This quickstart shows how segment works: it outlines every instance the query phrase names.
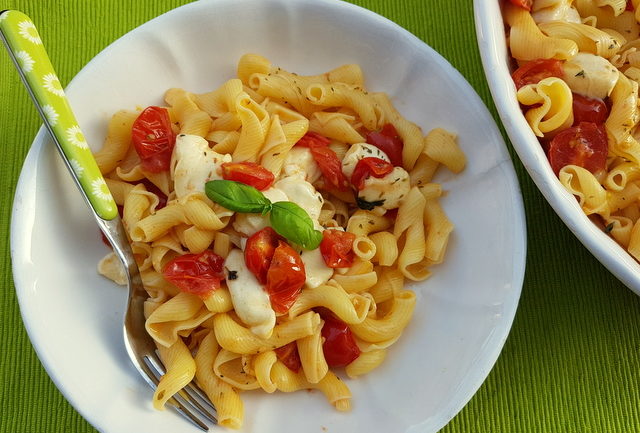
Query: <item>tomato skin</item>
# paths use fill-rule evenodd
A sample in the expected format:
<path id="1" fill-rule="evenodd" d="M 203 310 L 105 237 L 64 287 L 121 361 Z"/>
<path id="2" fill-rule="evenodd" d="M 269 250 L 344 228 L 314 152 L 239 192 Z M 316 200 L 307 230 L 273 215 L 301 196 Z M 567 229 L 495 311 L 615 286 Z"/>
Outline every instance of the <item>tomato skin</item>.
<path id="1" fill-rule="evenodd" d="M 323 238 L 319 246 L 321 254 L 327 266 L 333 268 L 351 267 L 353 263 L 355 254 L 351 248 L 356 236 L 352 233 L 334 229 L 328 229 L 323 231 Z"/>
<path id="2" fill-rule="evenodd" d="M 321 316 L 324 322 L 321 332 L 322 336 L 325 340 L 323 344 L 323 351 L 325 359 L 329 367 L 342 367 L 347 365 L 359 357 L 360 351 L 356 343 L 352 333 L 348 325 L 337 318 L 332 313 L 322 312 Z"/>
<path id="3" fill-rule="evenodd" d="M 603 126 L 593 123 L 583 122 L 578 125 L 567 129 L 557 134 L 550 143 L 549 152 L 549 159 L 552 169 L 557 175 L 562 167 L 570 164 L 582 167 L 593 173 L 605 169 L 608 150 L 608 145 L 607 136 Z"/>
<path id="4" fill-rule="evenodd" d="M 529 62 L 518 68 L 512 73 L 512 77 L 517 89 L 529 84 L 535 84 L 545 78 L 552 77 L 562 78 L 564 74 L 562 61 L 555 59 L 537 59 Z"/>
<path id="5" fill-rule="evenodd" d="M 223 269 L 224 259 L 218 255 L 209 250 L 203 252 L 198 254 L 187 254 L 177 257 L 166 264 L 163 270 L 163 275 L 166 280 L 178 287 L 181 291 L 199 296 L 203 299 L 207 297 L 220 287 L 220 281 L 224 279 Z"/>
<path id="6" fill-rule="evenodd" d="M 168 112 L 165 108 L 153 106 L 145 108 L 132 125 L 132 141 L 135 149 L 141 160 L 142 169 L 149 172 L 156 173 L 169 170 L 172 152 L 174 147 L 176 138 L 173 132 Z"/>
<path id="7" fill-rule="evenodd" d="M 518 6 L 530 12 L 533 4 L 533 0 L 510 0 L 510 2 L 516 6 Z"/>
<path id="8" fill-rule="evenodd" d="M 297 298 L 306 280 L 306 275 L 304 265 L 299 254 L 285 242 L 280 240 L 277 247 L 274 252 L 267 274 L 267 280 L 265 289 L 270 297 L 272 307 L 277 314 L 281 314 L 286 313 Z"/>
<path id="9" fill-rule="evenodd" d="M 274 352 L 276 353 L 277 357 L 283 364 L 296 373 L 298 373 L 301 367 L 301 362 L 298 351 L 296 342 L 295 341 L 283 346 L 275 349 Z"/>
<path id="10" fill-rule="evenodd" d="M 351 177 L 351 183 L 359 190 L 363 190 L 365 181 L 369 176 L 380 178 L 393 171 L 394 166 L 391 163 L 379 158 L 373 157 L 365 157 L 358 161 Z"/>
<path id="11" fill-rule="evenodd" d="M 275 177 L 273 173 L 267 169 L 256 163 L 250 162 L 241 162 L 235 163 L 223 163 L 221 166 L 223 179 L 240 182 L 247 185 L 252 186 L 258 190 L 263 191 L 269 188 L 273 184 Z"/>
<path id="12" fill-rule="evenodd" d="M 250 271 L 255 275 L 259 282 L 263 285 L 267 283 L 267 274 L 275 251 L 282 237 L 277 234 L 274 229 L 269 226 L 255 233 L 247 239 L 244 252 L 245 263 Z"/>
<path id="13" fill-rule="evenodd" d="M 391 163 L 395 166 L 402 166 L 402 162 L 403 142 L 392 123 L 386 123 L 380 131 L 372 131 L 367 134 L 366 138 L 366 142 L 375 146 L 386 154 L 389 158 Z"/>
<path id="14" fill-rule="evenodd" d="M 348 182 L 342 171 L 342 163 L 335 152 L 329 147 L 330 141 L 328 138 L 314 132 L 308 132 L 295 144 L 300 146 L 309 148 L 314 159 L 318 165 L 325 181 L 327 185 L 341 191 L 348 191 Z"/>
<path id="15" fill-rule="evenodd" d="M 604 124 L 609 114 L 607 106 L 603 100 L 596 98 L 589 98 L 573 92 L 573 109 L 574 121 L 573 126 L 575 126 L 582 122 L 587 122 L 599 124 Z"/>

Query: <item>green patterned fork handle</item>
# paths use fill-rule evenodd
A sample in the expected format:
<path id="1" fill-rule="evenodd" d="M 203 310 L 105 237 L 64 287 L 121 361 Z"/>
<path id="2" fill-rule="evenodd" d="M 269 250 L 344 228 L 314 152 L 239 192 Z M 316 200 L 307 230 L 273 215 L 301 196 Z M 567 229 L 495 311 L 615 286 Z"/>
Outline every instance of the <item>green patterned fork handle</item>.
<path id="1" fill-rule="evenodd" d="M 64 159 L 76 182 L 95 214 L 104 220 L 113 220 L 118 214 L 117 206 L 107 186 L 68 102 L 63 89 L 46 52 L 38 32 L 30 18 L 23 13 L 15 10 L 0 11 L 0 35 L 46 126 Z"/>

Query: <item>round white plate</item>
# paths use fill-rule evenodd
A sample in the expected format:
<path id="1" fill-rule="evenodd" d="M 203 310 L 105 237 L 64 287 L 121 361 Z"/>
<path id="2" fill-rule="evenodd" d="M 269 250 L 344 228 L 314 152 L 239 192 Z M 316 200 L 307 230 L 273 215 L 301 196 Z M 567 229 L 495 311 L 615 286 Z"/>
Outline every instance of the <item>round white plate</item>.
<path id="1" fill-rule="evenodd" d="M 349 413 L 337 413 L 319 392 L 268 395 L 258 392 L 245 393 L 245 432 L 262 433 L 325 432 L 435 432 L 447 423 L 474 394 L 494 364 L 506 338 L 516 310 L 524 274 L 526 244 L 523 206 L 513 167 L 498 129 L 479 97 L 456 70 L 423 42 L 393 23 L 369 11 L 339 1 L 221 0 L 193 3 L 156 18 L 118 40 L 93 59 L 75 78 L 66 90 L 89 142 L 97 149 L 105 136 L 107 121 L 116 110 L 160 103 L 165 89 L 178 86 L 196 92 L 209 91 L 235 75 L 235 64 L 246 51 L 260 53 L 284 68 L 302 74 L 320 73 L 345 63 L 359 63 L 365 72 L 368 89 L 388 92 L 400 111 L 427 131 L 438 126 L 456 132 L 470 163 L 458 177 L 442 170 L 437 178 L 449 192 L 441 202 L 456 226 L 444 264 L 434 267 L 431 279 L 413 286 L 418 300 L 414 318 L 381 367 L 364 378 L 347 382 L 353 391 L 353 410 Z M 87 209 L 48 138 L 41 129 L 26 160 L 16 192 L 11 238 L 14 277 L 24 322 L 32 342 L 49 375 L 73 406 L 97 429 L 106 432 L 194 432 L 198 430 L 172 411 L 158 412 L 151 408 L 151 391 L 130 364 L 123 346 L 121 324 L 125 302 L 124 290 L 96 274 L 96 263 L 107 252 Z"/>
<path id="2" fill-rule="evenodd" d="M 567 226 L 591 253 L 621 281 L 634 292 L 640 295 L 640 264 L 618 244 L 587 218 L 574 197 L 562 186 L 550 167 L 546 155 L 523 115 L 516 97 L 516 90 L 510 75 L 510 64 L 499 0 L 475 0 L 474 5 L 477 36 L 485 72 L 494 101 L 505 128 L 518 155 L 531 177 L 550 205 Z"/>

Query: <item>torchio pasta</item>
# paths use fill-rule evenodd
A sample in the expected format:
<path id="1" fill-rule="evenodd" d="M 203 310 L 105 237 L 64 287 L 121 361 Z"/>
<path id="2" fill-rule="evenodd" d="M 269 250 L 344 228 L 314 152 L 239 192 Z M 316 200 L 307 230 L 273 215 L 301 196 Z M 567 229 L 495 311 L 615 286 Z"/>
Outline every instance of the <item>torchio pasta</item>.
<path id="1" fill-rule="evenodd" d="M 103 148 L 95 156 L 118 205 L 149 296 L 145 304 L 146 326 L 167 369 L 152 399 L 158 410 L 194 378 L 216 407 L 220 425 L 240 429 L 244 415 L 241 391 L 259 389 L 269 393 L 318 388 L 338 411 L 348 411 L 351 406 L 351 392 L 334 371 L 342 369 L 351 379 L 367 373 L 380 365 L 411 319 L 416 301 L 414 292 L 404 287 L 405 280 L 420 281 L 430 277 L 430 266 L 442 262 L 453 226 L 438 203 L 443 188 L 431 179 L 441 164 L 457 174 L 467 163 L 452 133 L 437 128 L 425 136 L 417 125 L 400 116 L 385 94 L 367 92 L 359 65 L 346 65 L 316 76 L 300 76 L 277 67 L 260 55 L 248 54 L 239 59 L 238 75 L 207 94 L 194 94 L 182 89 L 169 89 L 165 94 L 166 107 L 148 107 L 142 111 L 120 111 L 113 116 Z M 98 272 L 121 284 L 125 281 L 113 254 L 108 255 L 99 263 Z"/>

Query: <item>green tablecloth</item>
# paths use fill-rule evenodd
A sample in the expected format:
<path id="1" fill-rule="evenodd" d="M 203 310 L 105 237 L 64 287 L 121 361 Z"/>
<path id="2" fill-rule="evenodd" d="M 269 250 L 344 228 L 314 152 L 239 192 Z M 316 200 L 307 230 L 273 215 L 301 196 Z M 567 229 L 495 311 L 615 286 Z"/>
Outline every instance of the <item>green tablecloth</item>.
<path id="1" fill-rule="evenodd" d="M 640 299 L 613 277 L 573 236 L 543 199 L 510 148 L 521 185 L 528 222 L 528 255 L 526 275 L 519 308 L 513 328 L 500 357 L 485 383 L 469 403 L 442 431 L 447 433 L 470 432 L 640 432 Z M 10 263 L 9 233 L 13 194 L 24 157 L 41 123 L 6 54 L 0 53 L 0 237 L 2 289 L 0 293 L 0 432 L 88 432 L 95 431 L 66 401 L 46 374 L 35 354 L 23 326 L 13 285 Z M 189 1 L 181 0 L 1 0 L 0 9 L 13 8 L 26 12 L 38 26 L 63 84 L 67 83 L 92 57 L 114 40 L 145 21 Z M 358 4 L 389 18 L 416 35 L 442 54 L 463 74 L 480 95 L 498 120 L 483 73 L 476 43 L 471 0 L 355 0 Z"/>

